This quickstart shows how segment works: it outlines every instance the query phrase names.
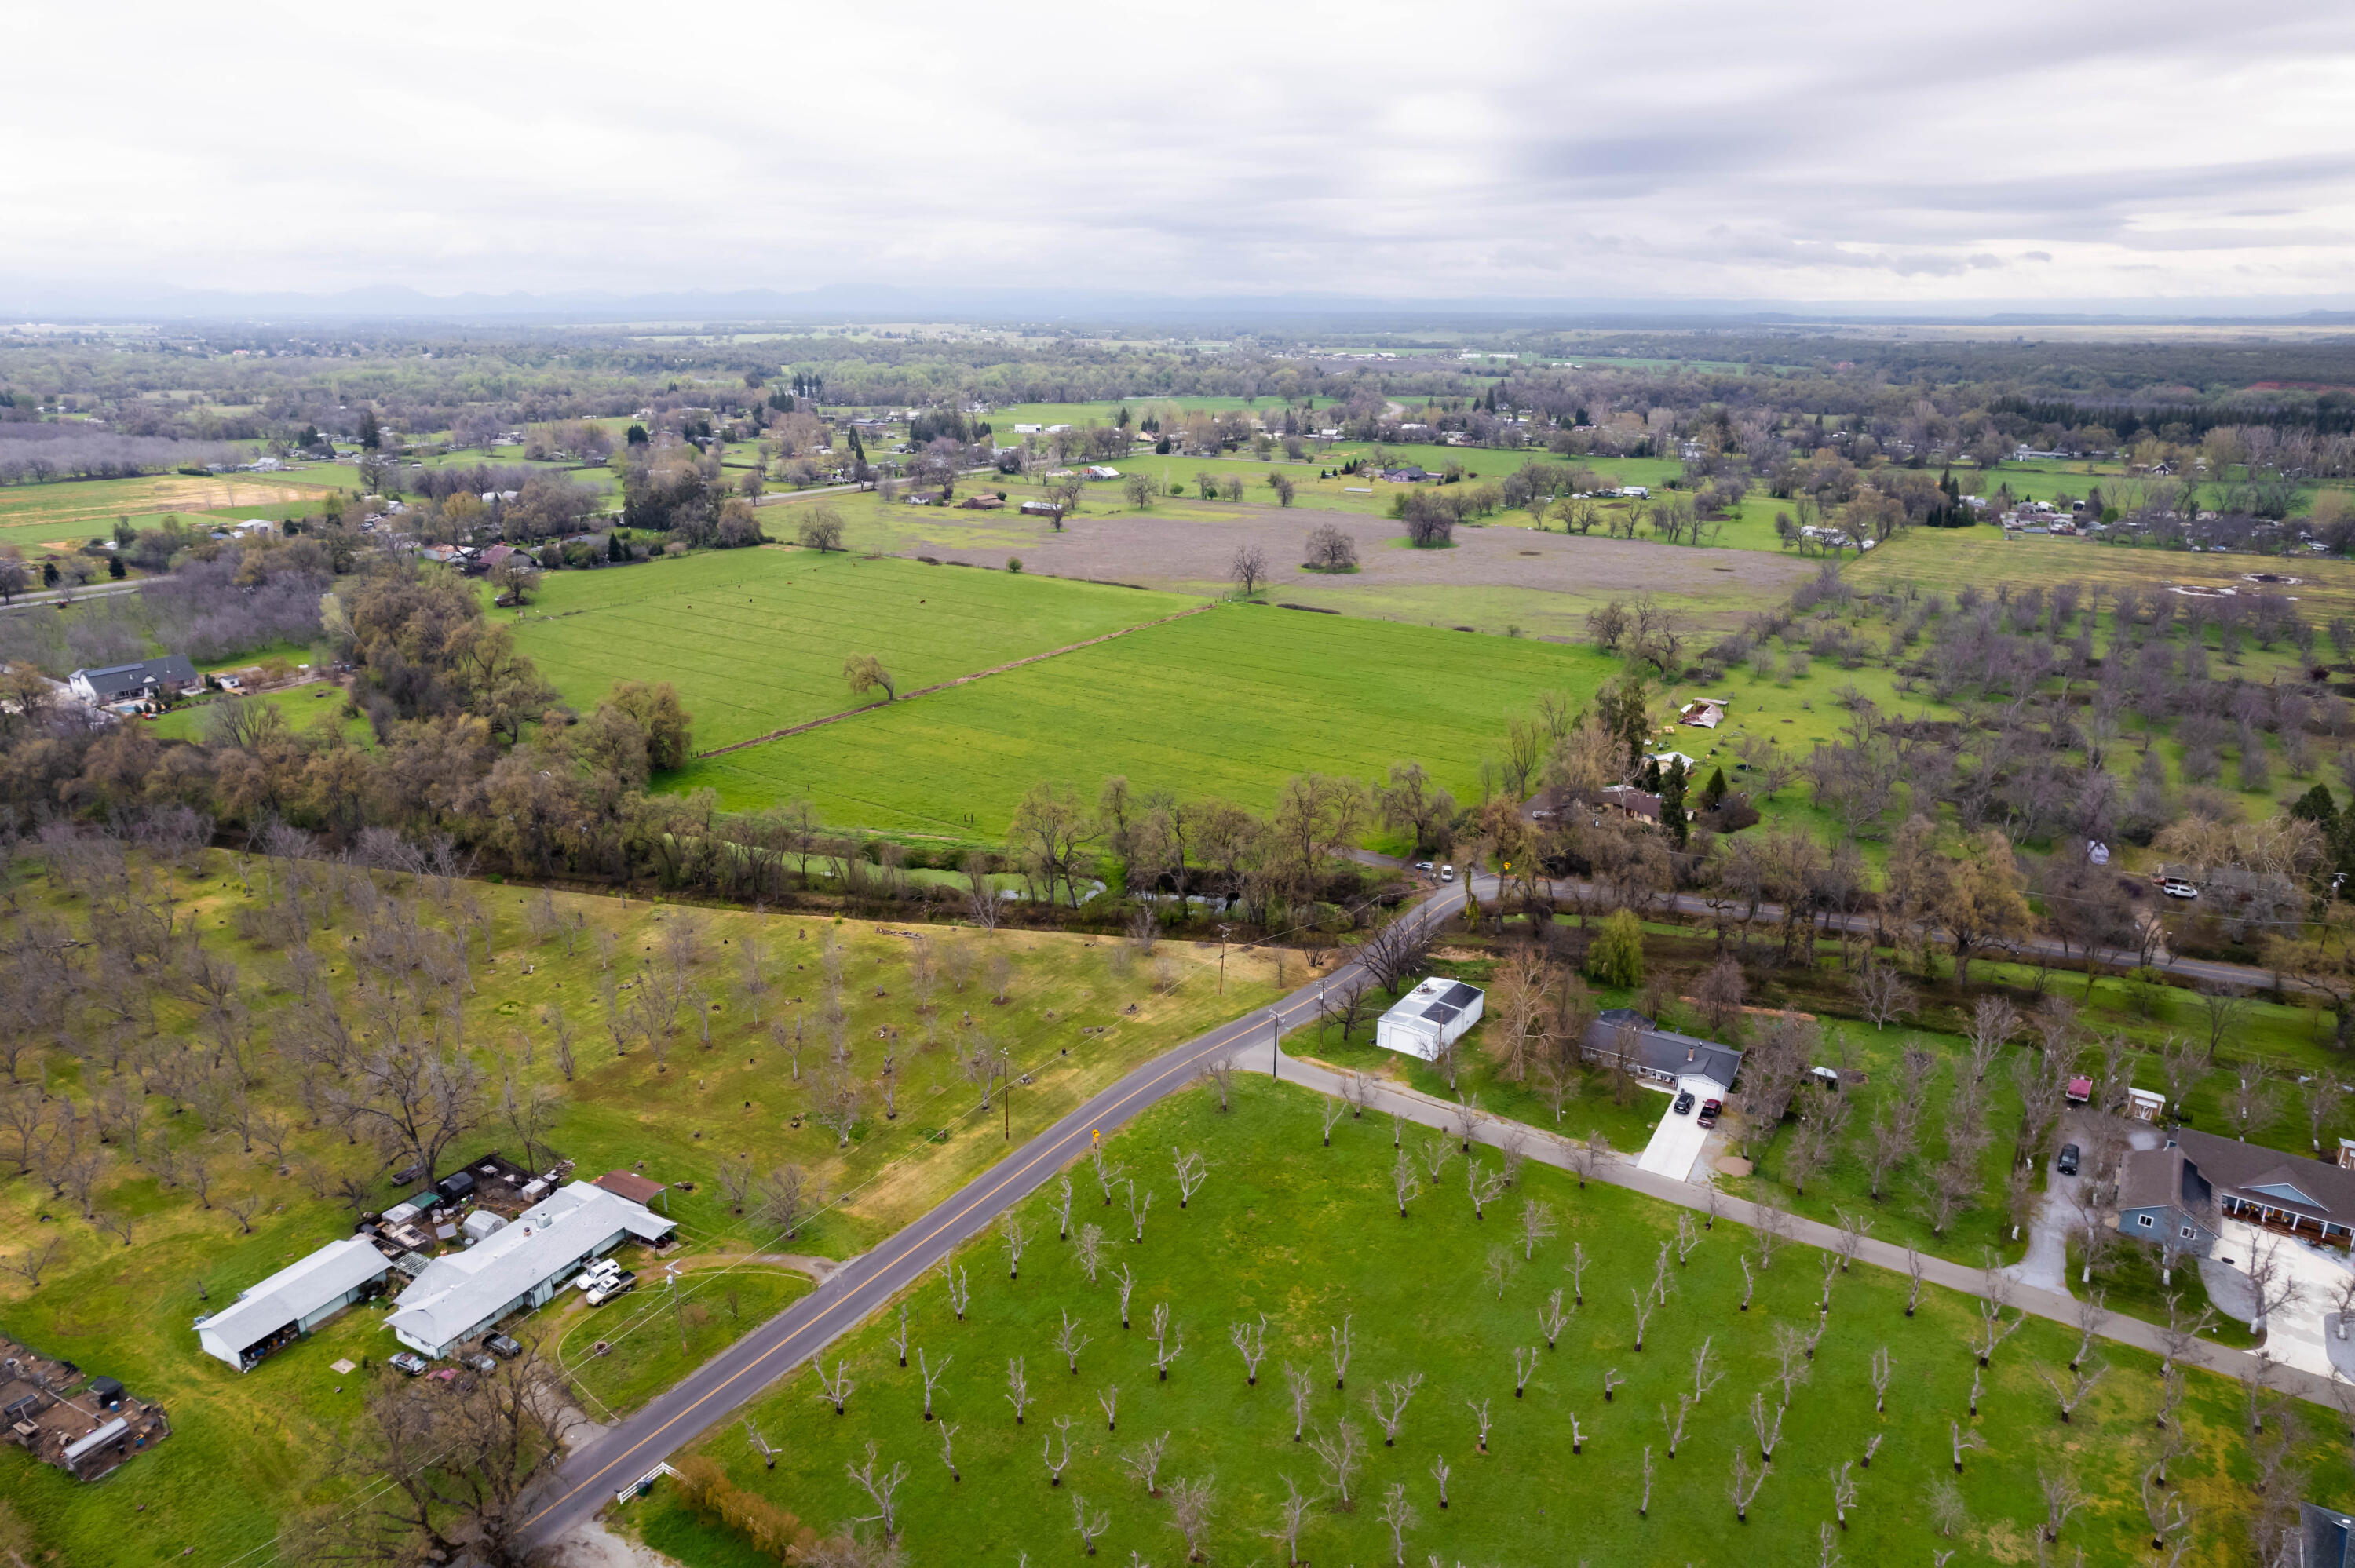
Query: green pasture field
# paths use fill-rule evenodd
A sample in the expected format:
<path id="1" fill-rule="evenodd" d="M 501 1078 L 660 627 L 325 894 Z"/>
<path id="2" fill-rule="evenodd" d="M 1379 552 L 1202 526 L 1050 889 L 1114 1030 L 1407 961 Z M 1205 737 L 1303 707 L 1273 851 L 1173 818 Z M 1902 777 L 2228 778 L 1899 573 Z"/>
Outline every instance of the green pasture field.
<path id="1" fill-rule="evenodd" d="M 538 1315 L 555 1354 L 583 1395 L 592 1419 L 607 1421 L 634 1410 L 810 1291 L 814 1283 L 804 1275 L 715 1253 L 698 1260 L 717 1266 L 680 1269 L 675 1293 L 663 1268 L 650 1262 L 631 1292 L 602 1307 L 589 1308 L 580 1292 L 566 1290 Z"/>
<path id="2" fill-rule="evenodd" d="M 168 474 L 111 480 L 62 482 L 0 488 L 0 545 L 15 545 L 31 553 L 46 546 L 76 546 L 91 537 L 110 538 L 118 517 L 130 516 L 137 525 L 152 525 L 165 514 L 276 517 L 292 505 L 298 515 L 304 503 L 315 503 L 327 491 L 315 483 L 270 475 L 195 476 Z"/>
<path id="3" fill-rule="evenodd" d="M 1069 424 L 1076 429 L 1114 424 L 1121 408 L 1126 408 L 1132 415 L 1132 428 L 1136 428 L 1148 414 L 1173 407 L 1185 411 L 1221 412 L 1242 409 L 1263 413 L 1282 410 L 1287 400 L 1272 394 L 1250 400 L 1238 397 L 1142 397 L 1102 403 L 1023 404 L 996 407 L 979 418 L 991 425 L 994 437 L 999 444 L 1018 444 L 1014 429 L 1016 424 Z M 1336 399 L 1323 398 L 1317 406 L 1329 408 Z M 1299 408 L 1304 406 L 1295 399 L 1289 406 Z"/>
<path id="4" fill-rule="evenodd" d="M 767 1471 L 737 1426 L 715 1430 L 699 1445 L 734 1480 L 825 1531 L 873 1510 L 846 1474 L 874 1443 L 882 1467 L 905 1465 L 899 1519 L 915 1561 L 1078 1561 L 1074 1508 L 1108 1517 L 1097 1560 L 1167 1562 L 1182 1555 L 1165 1493 L 1176 1480 L 1215 1477 L 1206 1548 L 1212 1562 L 1285 1562 L 1284 1545 L 1267 1540 L 1286 1477 L 1314 1497 L 1299 1555 L 1319 1564 L 1398 1561 L 1382 1509 L 1392 1495 L 1412 1507 L 1402 1545 L 1408 1562 L 1816 1564 L 1833 1514 L 1831 1475 L 1880 1443 L 1835 1546 L 1854 1562 L 1914 1562 L 1953 1544 L 1985 1561 L 2026 1562 L 2043 1516 L 2038 1473 L 2068 1468 L 2092 1500 L 2062 1531 L 2061 1551 L 2104 1568 L 2144 1562 L 2148 1540 L 2137 1488 L 2158 1446 L 2156 1357 L 2105 1344 L 2106 1378 L 2064 1425 L 2039 1372 L 2061 1372 L 2076 1343 L 2069 1327 L 2033 1319 L 1997 1352 L 1972 1416 L 1974 1300 L 1933 1288 L 1909 1319 L 1903 1277 L 1868 1266 L 1835 1278 L 1823 1343 L 1789 1400 L 1772 1472 L 1739 1525 L 1726 1492 L 1735 1454 L 1759 1458 L 1750 1404 L 1782 1405 L 1770 1350 L 1776 1330 L 1813 1331 L 1823 1278 L 1811 1248 L 1787 1246 L 1760 1276 L 1752 1308 L 1738 1310 L 1750 1233 L 1727 1222 L 1703 1232 L 1684 1265 L 1673 1260 L 1677 1214 L 1665 1205 L 1532 1163 L 1481 1224 L 1465 1197 L 1461 1153 L 1398 1215 L 1389 1118 L 1341 1122 L 1325 1149 L 1312 1096 L 1243 1075 L 1228 1114 L 1201 1088 L 1166 1101 L 1113 1140 L 1112 1154 L 1155 1199 L 1137 1243 L 1124 1200 L 1106 1210 L 1085 1161 L 1073 1170 L 1073 1224 L 1102 1226 L 1112 1265 L 1135 1270 L 1132 1327 L 1123 1330 L 1109 1274 L 1091 1282 L 1058 1231 L 1050 1187 L 1020 1209 L 1035 1239 L 1012 1281 L 995 1234 L 964 1248 L 972 1301 L 959 1323 L 934 1277 L 909 1291 L 911 1345 L 948 1364 L 925 1423 L 922 1380 L 886 1345 L 886 1313 L 826 1351 L 858 1383 L 837 1417 L 803 1368 L 755 1402 L 749 1414 L 781 1454 Z M 2199 1540 L 2221 1552 L 2242 1538 L 2254 1467 L 2232 1383 L 2194 1372 L 2181 1413 L 2191 1445 L 2169 1476 L 2200 1508 Z M 625 1517 L 687 1563 L 733 1563 L 724 1526 L 696 1519 L 666 1487 Z M 1345 1507 L 1309 1443 L 1295 1443 L 1283 1367 L 1305 1370 L 1311 1439 L 1353 1425 L 1368 1445 Z M 1932 1527 L 1926 1494 L 1950 1477 L 1950 1421 L 1981 1438 L 1958 1478 L 1969 1520 L 1950 1543 Z M 2355 1494 L 2333 1440 L 2301 1442 L 2292 1462 L 2298 1495 L 2337 1504 Z M 1667 1430 L 1705 1340 L 1715 1372 L 1669 1460 Z M 1269 1356 L 1251 1387 L 1227 1330 L 1263 1317 Z M 1171 1150 L 1201 1151 L 1209 1180 L 1179 1211 L 1171 1175 Z M 1526 1259 L 1515 1231 L 1523 1203 L 1543 1204 L 1561 1225 Z M 1156 1499 L 1124 1469 L 1127 1455 L 1167 1432 Z M 1185 1349 L 1157 1377 L 1147 1331 L 1165 1305 Z M 1667 1294 L 1636 1351 L 1633 1298 L 1647 1293 L 1665 1246 Z M 1369 1405 L 1419 1377 L 1390 1446 Z M 1035 1401 L 1018 1426 L 1002 1393 L 1018 1358 Z M 1087 1337 L 1074 1376 L 1053 1342 L 1068 1312 Z M 1570 1317 L 1548 1351 L 1538 1314 L 1557 1287 Z M 1071 1458 L 1057 1487 L 1040 1457 L 1068 1422 Z M 1352 1340 L 1344 1388 L 1336 1389 L 1329 1337 L 1346 1319 Z M 1884 1347 L 1892 1370 L 1884 1413 L 1877 1413 L 1870 1367 Z M 1485 1404 L 1493 1424 L 1483 1453 L 1469 1403 Z M 943 1461 L 943 1428 L 953 1424 L 957 1480 Z M 1647 1448 L 1654 1471 L 1647 1515 L 1638 1516 Z M 1572 1245 L 1590 1259 L 1572 1302 Z M 1536 1360 L 1518 1398 L 1515 1351 Z M 1443 1511 L 1433 1461 L 1450 1469 Z M 1410 1128 L 1414 1154 L 1442 1135 Z M 1116 1424 L 1101 1402 L 1117 1388 Z"/>
<path id="5" fill-rule="evenodd" d="M 1285 776 L 1309 772 L 1380 778 L 1392 763 L 1417 759 L 1463 800 L 1477 800 L 1477 764 L 1497 749 L 1508 718 L 1527 713 L 1542 692 L 1560 689 L 1582 704 L 1616 668 L 1616 661 L 1585 649 L 1252 606 L 1221 605 L 1209 612 L 786 739 L 694 764 L 670 778 L 674 788 L 715 787 L 725 804 L 744 809 L 807 797 L 828 821 L 873 829 L 996 838 L 1035 782 L 1072 786 L 1091 800 L 1103 776 L 1125 773 L 1134 787 L 1270 807 Z"/>
<path id="6" fill-rule="evenodd" d="M 559 1097 L 544 1141 L 590 1173 L 637 1165 L 674 1187 L 666 1201 L 686 1245 L 677 1255 L 708 1314 L 683 1357 L 654 1337 L 582 1373 L 602 1399 L 636 1401 L 757 1319 L 751 1284 L 731 1319 L 719 1266 L 776 1249 L 777 1237 L 730 1211 L 714 1172 L 740 1158 L 759 1172 L 790 1160 L 807 1166 L 838 1200 L 791 1245 L 798 1254 L 847 1258 L 895 1231 L 1003 1155 L 1002 1105 L 983 1115 L 947 1044 L 973 1027 L 1005 1039 L 1029 1076 L 1011 1103 L 1012 1139 L 1027 1138 L 1143 1060 L 1193 1033 L 1268 1003 L 1284 991 L 1267 953 L 1229 953 L 1221 997 L 1217 946 L 1164 942 L 1167 977 L 1118 945 L 1048 933 L 932 934 L 942 964 L 936 1008 L 922 1013 L 912 997 L 909 940 L 871 926 L 556 893 L 555 909 L 585 922 L 570 954 L 560 938 L 532 939 L 525 906 L 538 890 L 474 882 L 459 887 L 490 916 L 492 963 L 474 955 L 463 1038 L 497 1095 L 503 1066 Z M 310 1121 L 266 1044 L 251 1097 L 292 1121 L 282 1176 L 274 1155 L 156 1097 L 144 1098 L 144 1152 L 168 1138 L 179 1164 L 200 1156 L 213 1175 L 208 1208 L 184 1181 L 167 1189 L 117 1140 L 94 1191 L 97 1208 L 133 1221 L 127 1246 L 31 1176 L 0 1183 L 0 1251 L 10 1258 L 53 1236 L 61 1248 L 38 1285 L 0 1274 L 0 1330 L 165 1404 L 176 1435 L 96 1487 L 81 1486 L 12 1446 L 0 1450 L 0 1493 L 17 1501 L 59 1563 L 147 1565 L 192 1547 L 200 1562 L 227 1563 L 263 1544 L 292 1510 L 345 1495 L 329 1472 L 333 1436 L 356 1416 L 370 1372 L 337 1378 L 329 1362 L 389 1354 L 380 1306 L 357 1308 L 242 1376 L 199 1352 L 189 1320 L 351 1227 L 351 1211 L 314 1192 L 306 1171 L 381 1177 L 378 1158 Z M 239 934 L 239 913 L 267 899 L 271 863 L 249 861 L 251 895 L 228 853 L 206 852 L 197 876 L 151 867 L 178 921 L 238 967 L 259 1039 L 269 1042 L 293 1006 L 282 948 Z M 690 1007 L 666 1064 L 634 1033 L 617 1056 L 599 1001 L 601 933 L 624 979 L 645 972 L 671 923 L 690 916 L 703 925 L 696 989 L 713 1004 L 708 1047 Z M 843 940 L 845 1033 L 869 1107 L 847 1150 L 811 1119 L 810 1082 L 826 1055 L 818 949 L 830 934 Z M 109 1075 L 103 1055 L 53 1052 L 19 1062 L 18 1077 L 88 1106 Z M 35 868 L 13 890 L 23 907 L 80 928 L 87 906 Z M 886 1117 L 874 1092 L 886 1026 L 904 1033 L 895 1117 Z M 494 1148 L 523 1152 L 496 1113 L 443 1160 L 445 1171 Z M 566 1083 L 557 1066 L 549 1008 L 562 1009 L 577 1033 L 578 1078 Z M 162 1034 L 195 1035 L 197 1015 L 176 993 L 156 999 Z M 745 940 L 757 940 L 769 992 L 756 1003 L 740 983 Z M 314 944 L 331 961 L 357 919 L 341 906 Z M 801 1076 L 768 1025 L 803 1023 Z M 561 1309 L 519 1319 L 518 1332 L 559 1334 L 570 1323 Z M 422 898 L 428 926 L 442 918 L 431 893 L 380 875 L 389 894 Z M 1010 963 L 1007 1005 L 988 1005 L 992 958 Z M 599 1312 L 618 1326 L 655 1301 L 651 1292 Z M 803 1287 L 781 1276 L 760 1287 L 780 1306 Z M 248 1195 L 261 1203 L 247 1235 L 229 1210 Z M 336 965 L 326 983 L 349 1004 L 347 969 Z M 375 1206 L 396 1195 L 377 1181 Z"/>
<path id="7" fill-rule="evenodd" d="M 516 625 L 518 645 L 573 705 L 590 708 L 619 680 L 670 681 L 693 716 L 698 749 L 728 745 L 862 705 L 882 694 L 850 693 L 841 673 L 851 654 L 876 653 L 906 692 L 1175 614 L 1198 603 L 1177 596 L 1000 572 L 942 571 L 911 561 L 773 548 L 701 552 L 624 568 L 552 572 Z"/>
<path id="8" fill-rule="evenodd" d="M 1746 616 L 1777 604 L 1806 572 L 1803 566 L 1756 572 L 1744 556 L 1668 546 L 1656 540 L 1529 539 L 1518 513 L 1465 524 L 1456 535 L 1457 556 L 1438 551 L 1410 560 L 1402 532 L 1359 542 L 1365 570 L 1336 577 L 1302 572 L 1288 553 L 1321 518 L 1315 508 L 1279 509 L 1267 491 L 1248 492 L 1241 503 L 1187 497 L 1156 499 L 1140 512 L 1109 484 L 1090 490 L 1085 506 L 1058 533 L 1047 520 L 1017 513 L 881 503 L 872 493 L 824 498 L 844 519 L 855 551 L 948 558 L 994 568 L 1017 556 L 1028 573 L 1129 582 L 1153 588 L 1221 598 L 1232 591 L 1228 565 L 1239 543 L 1263 540 L 1274 572 L 1265 591 L 1271 599 L 1431 626 L 1576 641 L 1586 637 L 1586 614 L 1611 598 L 1628 599 L 1648 592 L 1672 597 L 1701 634 L 1731 630 Z M 772 536 L 791 537 L 804 500 L 762 509 Z M 1036 488 L 1000 483 L 975 487 L 1020 499 L 1043 493 Z M 1576 556 L 1589 546 L 1610 558 L 1583 570 Z M 1551 568 L 1525 567 L 1523 556 L 1565 556 Z M 1099 544 L 1098 529 L 1108 521 L 1120 526 L 1118 541 Z"/>
<path id="9" fill-rule="evenodd" d="M 1910 530 L 1843 569 L 1860 589 L 1908 584 L 1953 595 L 1969 582 L 1989 592 L 1998 582 L 2045 586 L 2074 580 L 2091 588 L 2128 582 L 2146 589 L 2158 585 L 2238 586 L 2244 593 L 2256 591 L 2247 574 L 2274 572 L 2299 579 L 2278 589 L 2296 597 L 2304 618 L 2318 627 L 2336 616 L 2355 614 L 2355 562 L 2311 556 L 2276 557 L 2241 554 L 2211 555 L 2061 536 L 2026 536 L 2004 542 L 1992 528 L 1953 531 Z"/>
<path id="10" fill-rule="evenodd" d="M 366 719 L 358 715 L 345 715 L 342 687 L 324 681 L 260 694 L 256 699 L 282 711 L 290 730 L 299 732 L 325 726 L 340 727 L 352 743 L 366 747 L 373 744 L 373 731 Z M 208 706 L 224 699 L 217 695 L 202 701 L 179 706 L 150 721 L 141 721 L 146 733 L 159 739 L 197 740 L 204 738 Z M 253 662 L 249 658 L 221 667 L 236 668 Z"/>

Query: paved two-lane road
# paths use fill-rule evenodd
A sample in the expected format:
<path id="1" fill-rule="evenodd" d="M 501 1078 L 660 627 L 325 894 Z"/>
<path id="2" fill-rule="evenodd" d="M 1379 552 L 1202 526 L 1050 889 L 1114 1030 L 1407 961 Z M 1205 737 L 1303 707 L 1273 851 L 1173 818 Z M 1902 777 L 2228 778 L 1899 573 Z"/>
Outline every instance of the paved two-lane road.
<path id="1" fill-rule="evenodd" d="M 1190 1082 L 1208 1063 L 1232 1056 L 1242 1070 L 1273 1063 L 1273 1026 L 1262 1012 L 1199 1036 L 1134 1070 L 1035 1137 L 929 1213 L 837 1272 L 814 1293 L 751 1333 L 652 1403 L 582 1446 L 559 1467 L 527 1529 L 531 1544 L 547 1543 L 584 1522 L 610 1499 L 904 1290 L 960 1245 L 1088 1150 L 1093 1130 L 1110 1130 Z M 1315 1018 L 1320 987 L 1312 983 L 1293 993 L 1273 1009 L 1280 1028 L 1293 1028 Z M 1403 917 L 1436 926 L 1462 907 L 1461 885 L 1444 887 Z M 1327 985 L 1357 977 L 1354 963 L 1324 979 Z"/>

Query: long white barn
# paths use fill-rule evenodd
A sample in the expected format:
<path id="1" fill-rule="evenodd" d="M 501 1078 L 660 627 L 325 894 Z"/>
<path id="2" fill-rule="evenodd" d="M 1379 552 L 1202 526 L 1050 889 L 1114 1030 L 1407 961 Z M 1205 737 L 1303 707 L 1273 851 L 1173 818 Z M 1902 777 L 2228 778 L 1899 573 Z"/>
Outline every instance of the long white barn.
<path id="1" fill-rule="evenodd" d="M 512 1312 L 544 1305 L 584 1264 L 631 1239 L 651 1244 L 666 1239 L 676 1228 L 673 1221 L 591 1183 L 573 1181 L 468 1250 L 435 1258 L 400 1297 L 387 1323 L 404 1345 L 435 1359 L 485 1332 Z"/>
<path id="2" fill-rule="evenodd" d="M 384 1280 L 390 1264 L 366 1237 L 354 1236 L 333 1242 L 243 1291 L 233 1304 L 195 1323 L 202 1350 L 241 1372 L 362 1298 Z"/>

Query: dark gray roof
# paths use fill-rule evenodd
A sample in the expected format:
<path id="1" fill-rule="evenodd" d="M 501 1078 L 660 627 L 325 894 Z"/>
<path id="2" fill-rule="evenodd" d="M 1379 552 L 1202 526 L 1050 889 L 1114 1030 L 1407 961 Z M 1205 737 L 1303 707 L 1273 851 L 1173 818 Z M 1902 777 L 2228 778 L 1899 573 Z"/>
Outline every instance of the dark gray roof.
<path id="1" fill-rule="evenodd" d="M 2181 1148 L 2171 1145 L 2164 1149 L 2129 1151 L 2121 1163 L 2117 1201 L 2120 1210 L 2176 1208 L 2197 1216 L 2213 1201 L 2212 1188 L 2194 1162 L 2186 1158 Z"/>
<path id="2" fill-rule="evenodd" d="M 2175 1134 L 2176 1141 L 2199 1175 L 2225 1195 L 2343 1226 L 2355 1225 L 2355 1172 L 2332 1164 L 2191 1129 L 2180 1129 Z"/>
<path id="3" fill-rule="evenodd" d="M 1636 1031 L 1630 1065 L 1677 1076 L 1699 1073 L 1730 1087 L 1738 1073 L 1744 1054 L 1738 1048 L 1657 1027 L 1654 1021 L 1630 1008 L 1603 1010 L 1587 1033 L 1589 1052 L 1606 1056 L 1618 1054 L 1623 1027 Z"/>
<path id="4" fill-rule="evenodd" d="M 2301 1568 L 2350 1568 L 2350 1535 L 2355 1535 L 2355 1517 L 2302 1500 L 2300 1510 L 2304 1551 Z"/>
<path id="5" fill-rule="evenodd" d="M 173 654 L 151 660 L 109 667 L 75 671 L 72 678 L 86 683 L 102 702 L 127 696 L 144 694 L 151 686 L 181 687 L 197 683 L 198 676 L 185 655 Z"/>

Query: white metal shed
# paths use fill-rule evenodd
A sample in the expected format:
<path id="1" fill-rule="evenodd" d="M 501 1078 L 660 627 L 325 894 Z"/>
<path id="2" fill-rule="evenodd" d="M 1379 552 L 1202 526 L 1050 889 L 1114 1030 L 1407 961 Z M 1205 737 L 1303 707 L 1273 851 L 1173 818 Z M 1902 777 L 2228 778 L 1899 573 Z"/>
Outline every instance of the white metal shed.
<path id="1" fill-rule="evenodd" d="M 1382 1015 L 1377 1025 L 1377 1045 L 1429 1062 L 1478 1022 L 1483 1013 L 1484 993 L 1468 984 L 1437 977 L 1424 980 Z"/>

